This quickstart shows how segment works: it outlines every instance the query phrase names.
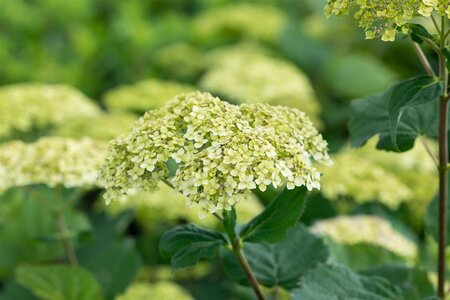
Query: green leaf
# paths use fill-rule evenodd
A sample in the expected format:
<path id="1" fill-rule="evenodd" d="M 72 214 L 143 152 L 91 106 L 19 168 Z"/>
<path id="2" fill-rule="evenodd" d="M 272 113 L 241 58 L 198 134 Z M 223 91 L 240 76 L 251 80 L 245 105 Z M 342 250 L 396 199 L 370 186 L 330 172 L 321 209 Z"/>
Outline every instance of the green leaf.
<path id="1" fill-rule="evenodd" d="M 434 39 L 433 38 L 433 36 L 428 32 L 426 28 L 419 24 L 409 24 L 409 26 L 411 30 L 411 36 L 415 42 L 422 44 L 421 43 L 423 42 L 422 38 Z"/>
<path id="2" fill-rule="evenodd" d="M 269 204 L 266 209 L 244 226 L 239 234 L 243 241 L 254 242 L 274 242 L 283 238 L 288 228 L 294 226 L 298 221 L 304 209 L 307 190 L 304 186 L 290 190 L 286 189 L 278 195 L 276 199 Z"/>
<path id="3" fill-rule="evenodd" d="M 223 224 L 227 233 L 230 238 L 230 243 L 234 242 L 236 235 L 236 223 L 237 217 L 235 208 L 234 205 L 230 211 L 226 210 L 223 210 Z"/>
<path id="4" fill-rule="evenodd" d="M 315 268 L 318 264 L 327 260 L 328 256 L 328 250 L 322 239 L 312 234 L 302 225 L 299 225 L 289 229 L 287 235 L 284 239 L 273 244 L 263 243 L 245 243 L 243 250 L 246 257 L 255 275 L 260 283 L 268 287 L 280 286 L 288 290 L 292 289 L 298 286 L 299 278 L 309 270 Z M 247 279 L 238 262 L 232 253 L 229 250 L 221 249 L 221 256 L 225 271 L 232 280 L 248 285 Z"/>
<path id="5" fill-rule="evenodd" d="M 349 244 L 342 244 L 328 239 L 327 244 L 329 247 L 331 255 L 331 260 L 334 262 L 346 265 L 353 270 L 358 271 L 372 267 L 389 263 L 399 263 L 406 262 L 405 259 L 382 247 L 365 243 Z"/>
<path id="6" fill-rule="evenodd" d="M 60 240 L 54 214 L 45 204 L 44 196 L 51 191 L 47 188 L 45 189 L 39 188 L 16 188 L 8 191 L 0 197 L 0 278 L 4 278 L 11 275 L 16 266 L 23 263 L 35 263 L 58 259 L 64 257 L 64 253 L 62 244 Z M 67 206 L 63 212 L 64 218 L 68 231 L 73 240 L 76 247 L 78 243 L 76 238 L 82 233 L 90 230 L 91 226 L 85 215 Z"/>
<path id="7" fill-rule="evenodd" d="M 28 290 L 24 287 L 20 285 L 16 282 L 12 280 L 8 280 L 10 281 L 3 282 L 0 297 L 1 300 L 36 300 L 37 298 Z"/>
<path id="8" fill-rule="evenodd" d="M 429 280 L 428 275 L 425 271 L 416 267 L 412 267 L 397 264 L 393 265 L 387 265 L 371 268 L 360 273 L 367 276 L 379 276 L 384 278 L 394 285 L 401 288 L 405 299 L 412 300 L 420 300 L 424 298 L 436 296 L 433 286 Z"/>
<path id="9" fill-rule="evenodd" d="M 437 193 L 436 195 L 430 203 L 427 210 L 425 220 L 425 226 L 427 233 L 431 235 L 434 239 L 436 241 L 438 241 L 439 216 L 439 197 Z M 447 218 L 447 232 L 450 232 L 450 218 Z M 447 206 L 450 212 L 450 194 L 447 200 Z M 448 239 L 447 240 L 447 246 L 449 246 L 450 244 L 450 238 Z M 450 183 L 450 177 L 449 179 L 449 185 Z"/>
<path id="10" fill-rule="evenodd" d="M 399 151 L 397 144 L 397 133 L 400 119 L 405 110 L 410 107 L 426 104 L 438 99 L 442 91 L 442 86 L 440 82 L 428 76 L 419 76 L 401 82 L 390 89 L 388 104 L 388 111 L 390 122 L 392 144 L 397 147 L 396 150 Z"/>
<path id="11" fill-rule="evenodd" d="M 350 100 L 385 90 L 391 83 L 397 79 L 397 74 L 387 65 L 380 59 L 373 55 L 357 52 L 352 52 L 348 54 L 335 56 L 329 60 L 324 73 L 327 82 L 335 95 Z"/>
<path id="12" fill-rule="evenodd" d="M 178 226 L 164 234 L 160 241 L 159 245 L 161 254 L 166 257 L 170 257 L 172 268 L 176 269 L 194 266 L 201 259 L 211 259 L 215 256 L 217 249 L 221 246 L 226 244 L 226 240 L 220 233 L 207 229 L 203 229 L 192 224 Z"/>
<path id="13" fill-rule="evenodd" d="M 100 287 L 91 274 L 82 268 L 78 267 L 60 266 L 22 266 L 17 269 L 16 276 L 18 282 L 32 291 L 39 299 L 48 300 L 98 300 L 103 298 L 100 292 Z"/>
<path id="14" fill-rule="evenodd" d="M 369 96 L 363 99 L 353 101 L 351 104 L 351 112 L 349 125 L 349 129 L 353 146 L 358 147 L 362 145 L 373 136 L 379 135 L 379 140 L 376 148 L 392 151 L 402 152 L 411 149 L 417 136 L 421 135 L 425 135 L 436 138 L 437 132 L 438 108 L 439 95 L 442 89 L 441 83 L 428 76 L 419 76 L 407 80 L 398 82 L 393 85 L 384 93 Z"/>
<path id="15" fill-rule="evenodd" d="M 362 276 L 355 273 L 344 266 L 338 265 L 322 265 L 306 274 L 301 281 L 301 287 L 293 291 L 293 300 L 302 300 L 306 299 L 323 300 L 405 300 L 400 291 L 383 278 Z"/>
<path id="16" fill-rule="evenodd" d="M 139 270 L 142 264 L 140 255 L 137 251 L 133 240 L 129 238 L 125 238 L 123 234 L 124 227 L 129 223 L 129 214 L 125 212 L 121 214 L 113 219 L 105 215 L 97 215 L 92 217 L 92 222 L 94 230 L 91 239 L 87 241 L 76 252 L 80 265 L 90 271 L 96 278 L 100 284 L 106 298 L 111 298 L 124 291 L 129 284 L 133 281 Z"/>

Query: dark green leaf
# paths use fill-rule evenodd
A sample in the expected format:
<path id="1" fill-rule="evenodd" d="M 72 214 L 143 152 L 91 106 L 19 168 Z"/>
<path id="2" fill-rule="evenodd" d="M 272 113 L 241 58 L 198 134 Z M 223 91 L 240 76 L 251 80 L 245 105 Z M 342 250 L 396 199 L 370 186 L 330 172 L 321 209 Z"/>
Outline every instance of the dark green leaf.
<path id="1" fill-rule="evenodd" d="M 402 115 L 407 108 L 425 104 L 432 102 L 437 99 L 438 99 L 442 91 L 442 86 L 440 82 L 428 76 L 419 76 L 401 82 L 390 89 L 388 104 L 388 112 L 390 124 L 392 144 L 395 146 L 397 151 L 401 151 L 397 146 L 397 134 L 400 118 L 401 120 Z"/>
<path id="2" fill-rule="evenodd" d="M 351 111 L 349 127 L 353 145 L 357 147 L 362 145 L 373 136 L 379 135 L 379 141 L 376 148 L 392 151 L 402 152 L 411 149 L 417 136 L 422 135 L 426 135 L 432 137 L 436 137 L 437 133 L 437 122 L 438 98 L 443 86 L 440 83 L 432 78 L 427 76 L 419 76 L 404 81 L 398 82 L 391 86 L 389 90 L 380 94 L 369 96 L 363 99 L 353 101 L 351 105 Z"/>
<path id="3" fill-rule="evenodd" d="M 274 242 L 283 238 L 288 228 L 294 226 L 298 221 L 303 211 L 305 203 L 307 189 L 303 186 L 290 190 L 286 189 L 278 195 L 278 197 L 267 206 L 265 210 L 245 225 L 243 227 L 240 233 L 241 238 L 245 241 L 252 242 Z"/>
<path id="4" fill-rule="evenodd" d="M 383 278 L 362 276 L 352 272 L 351 270 L 343 266 L 337 265 L 322 265 L 306 274 L 301 281 L 301 287 L 293 291 L 293 300 L 302 300 L 306 299 L 323 300 L 407 300 L 402 296 L 400 291 Z"/>
<path id="5" fill-rule="evenodd" d="M 0 299 L 3 300 L 36 300 L 37 298 L 28 290 L 24 287 L 20 285 L 16 282 L 11 280 L 3 283 L 2 288 L 0 295 Z"/>
<path id="6" fill-rule="evenodd" d="M 273 244 L 263 243 L 258 244 L 248 243 L 244 243 L 244 253 L 248 260 L 251 267 L 260 283 L 268 287 L 280 286 L 288 290 L 295 288 L 298 284 L 299 278 L 309 270 L 315 267 L 320 263 L 326 261 L 328 257 L 328 249 L 320 238 L 312 234 L 302 225 L 299 225 L 289 229 L 284 239 Z M 221 255 L 224 267 L 227 274 L 230 278 L 243 284 L 248 284 L 246 277 L 234 255 L 229 250 L 223 249 Z"/>
<path id="7" fill-rule="evenodd" d="M 210 259 L 214 257 L 218 248 L 222 245 L 226 245 L 226 240 L 220 233 L 207 229 L 203 229 L 191 224 L 178 226 L 164 234 L 160 241 L 160 251 L 163 256 L 171 258 L 171 264 L 173 269 L 177 269 L 181 268 L 190 267 L 196 264 L 201 258 Z"/>
<path id="8" fill-rule="evenodd" d="M 433 39 L 433 36 L 428 32 L 426 28 L 419 24 L 409 24 L 409 26 L 411 30 L 411 32 L 417 36 L 426 38 Z"/>
<path id="9" fill-rule="evenodd" d="M 436 296 L 434 289 L 428 278 L 427 274 L 424 270 L 417 268 L 413 268 L 403 265 L 396 264 L 394 265 L 387 265 L 376 267 L 364 271 L 360 273 L 369 276 L 379 276 L 384 278 L 394 285 L 401 288 L 405 299 L 412 300 L 420 300 L 424 298 Z"/>
<path id="10" fill-rule="evenodd" d="M 98 300 L 103 298 L 100 292 L 100 287 L 92 275 L 81 267 L 57 266 L 22 266 L 17 269 L 16 276 L 18 282 L 33 292 L 39 299 L 48 300 Z"/>

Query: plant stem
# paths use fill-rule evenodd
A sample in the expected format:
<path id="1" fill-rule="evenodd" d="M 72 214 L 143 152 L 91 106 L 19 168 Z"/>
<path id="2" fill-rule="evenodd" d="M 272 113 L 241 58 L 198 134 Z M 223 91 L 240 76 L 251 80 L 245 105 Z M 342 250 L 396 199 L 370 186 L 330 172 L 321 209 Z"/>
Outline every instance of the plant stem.
<path id="1" fill-rule="evenodd" d="M 67 257 L 71 266 L 78 266 L 78 262 L 73 245 L 68 234 L 67 228 L 62 214 L 59 210 L 55 210 L 54 215 L 55 213 L 55 218 L 56 222 L 61 238 Z"/>
<path id="2" fill-rule="evenodd" d="M 437 76 L 436 75 L 433 70 L 420 45 L 415 42 L 411 39 L 410 40 L 411 44 L 417 55 L 422 65 L 429 76 L 433 77 Z"/>
<path id="3" fill-rule="evenodd" d="M 242 247 L 239 238 L 236 238 L 234 242 L 232 243 L 233 253 L 236 257 L 237 258 L 251 285 L 258 299 L 259 300 L 265 300 L 265 299 L 264 295 L 254 274 L 242 250 Z"/>
<path id="4" fill-rule="evenodd" d="M 447 212 L 448 190 L 448 173 L 447 166 L 449 161 L 448 148 L 448 96 L 447 92 L 448 88 L 448 72 L 446 68 L 446 64 L 447 60 L 443 52 L 446 46 L 445 26 L 446 22 L 445 17 L 441 17 L 441 37 L 440 44 L 439 67 L 439 74 L 443 84 L 443 94 L 441 95 L 439 107 L 439 227 L 439 242 L 438 265 L 438 294 L 441 299 L 445 299 L 445 288 L 446 276 L 445 271 L 446 261 L 447 229 Z"/>

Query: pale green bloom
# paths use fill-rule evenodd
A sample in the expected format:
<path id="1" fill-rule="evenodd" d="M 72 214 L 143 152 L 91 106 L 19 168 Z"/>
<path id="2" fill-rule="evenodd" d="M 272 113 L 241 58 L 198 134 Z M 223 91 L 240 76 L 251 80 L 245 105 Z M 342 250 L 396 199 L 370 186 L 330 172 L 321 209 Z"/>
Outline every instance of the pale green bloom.
<path id="1" fill-rule="evenodd" d="M 261 102 L 268 103 L 272 105 L 282 105 L 297 108 L 304 112 L 316 122 L 320 111 L 320 107 L 311 84 L 306 75 L 300 71 L 297 67 L 286 61 L 269 57 L 264 55 L 247 51 L 233 51 L 228 54 L 217 55 L 218 60 L 216 62 L 204 76 L 200 84 L 203 89 L 224 97 L 228 99 L 242 103 L 256 103 Z"/>
<path id="2" fill-rule="evenodd" d="M 201 74 L 206 69 L 206 64 L 203 52 L 190 44 L 184 43 L 178 43 L 176 44 L 171 44 L 157 50 L 153 57 L 153 65 L 160 76 L 171 79 L 191 82 L 196 81 Z"/>
<path id="3" fill-rule="evenodd" d="M 85 187 L 92 186 L 97 184 L 97 176 L 101 165 L 105 159 L 107 144 L 95 141 L 89 139 L 77 140 L 53 137 L 45 137 L 31 144 L 27 144 L 20 141 L 13 141 L 0 145 L 0 191 L 17 186 L 24 186 L 38 184 L 45 184 L 51 187 L 59 186 L 60 185 L 68 188 L 77 187 Z"/>
<path id="4" fill-rule="evenodd" d="M 170 281 L 160 281 L 153 283 L 149 283 L 139 282 L 131 284 L 124 293 L 116 297 L 115 300 L 148 300 L 152 299 L 159 300 L 193 300 L 194 298 L 186 291 L 182 287 L 175 283 Z"/>
<path id="5" fill-rule="evenodd" d="M 98 116 L 87 118 L 81 118 L 69 121 L 59 126 L 52 133 L 53 136 L 57 136 L 73 138 L 80 138 L 87 137 L 98 140 L 108 141 L 118 136 L 127 132 L 131 127 L 137 118 L 134 114 L 124 113 L 103 113 Z"/>
<path id="6" fill-rule="evenodd" d="M 327 236 L 333 240 L 340 243 L 352 245 L 361 243 L 370 244 L 384 248 L 400 256 L 413 260 L 417 255 L 417 247 L 415 243 L 405 237 L 393 228 L 390 223 L 379 217 L 373 216 L 340 216 L 333 219 L 328 219 L 315 223 L 312 228 L 312 232 L 321 235 Z"/>
<path id="7" fill-rule="evenodd" d="M 203 213 L 198 205 L 190 208 L 186 204 L 186 197 L 161 182 L 156 190 L 150 193 L 146 192 L 140 192 L 135 195 L 131 195 L 122 202 L 118 201 L 114 201 L 105 207 L 106 211 L 114 214 L 130 208 L 135 211 L 138 224 L 148 231 L 152 231 L 159 225 L 163 223 L 171 225 L 176 225 L 180 220 L 184 220 L 190 223 L 195 223 L 204 227 L 212 228 L 216 228 L 218 224 L 217 220 L 213 215 L 208 215 L 199 221 L 198 215 Z M 254 195 L 250 195 L 248 198 L 241 202 L 236 207 L 238 222 L 242 223 L 247 222 L 263 210 L 263 207 Z"/>
<path id="8" fill-rule="evenodd" d="M 432 198 L 437 189 L 436 171 L 433 163 L 423 146 L 419 143 L 410 151 L 402 153 L 380 151 L 375 148 L 376 138 L 371 140 L 364 146 L 360 148 L 354 148 L 346 147 L 339 153 L 332 156 L 334 164 L 331 168 L 323 168 L 322 193 L 331 200 L 338 200 L 342 198 L 350 198 L 359 203 L 374 201 L 379 201 L 393 209 L 397 208 L 401 203 L 406 202 L 416 211 L 423 213 L 427 204 Z"/>
<path id="9" fill-rule="evenodd" d="M 355 17 L 359 22 L 359 26 L 365 30 L 367 38 L 372 38 L 380 36 L 383 41 L 394 41 L 396 36 L 396 31 L 399 29 L 405 33 L 409 30 L 407 24 L 412 22 L 414 17 L 419 16 L 429 17 L 434 12 L 444 16 L 450 17 L 450 0 L 392 0 L 388 1 L 384 0 L 328 0 L 325 10 L 328 16 L 333 14 L 338 15 L 347 14 L 352 7 L 356 9 Z"/>
<path id="10" fill-rule="evenodd" d="M 26 132 L 35 129 L 43 129 L 66 122 L 70 120 L 82 117 L 93 117 L 100 114 L 100 109 L 89 99 L 80 92 L 68 86 L 62 85 L 40 84 L 16 84 L 0 87 L 0 137 L 10 136 L 15 132 Z"/>
<path id="11" fill-rule="evenodd" d="M 194 91 L 194 88 L 188 85 L 173 82 L 154 79 L 148 79 L 129 85 L 125 85 L 114 89 L 106 93 L 104 97 L 104 103 L 109 110 L 112 111 L 142 113 L 150 109 L 160 108 L 169 102 L 172 98 L 181 93 L 190 92 Z"/>
<path id="12" fill-rule="evenodd" d="M 195 36 L 200 40 L 209 43 L 214 43 L 217 39 L 225 41 L 230 39 L 243 38 L 247 38 L 256 39 L 267 42 L 276 42 L 279 35 L 284 25 L 285 16 L 283 12 L 274 7 L 248 4 L 233 4 L 235 5 L 222 6 L 218 8 L 206 11 L 195 18 L 193 24 L 193 31 Z"/>
<path id="13" fill-rule="evenodd" d="M 327 144 L 305 114 L 295 109 L 264 104 L 245 104 L 237 106 L 222 101 L 206 93 L 196 93 L 179 95 L 163 108 L 150 111 L 136 123 L 131 133 L 127 136 L 120 137 L 111 142 L 107 162 L 103 169 L 102 175 L 107 192 L 105 196 L 107 201 L 126 198 L 127 194 L 135 190 L 151 190 L 155 188 L 159 180 L 169 180 L 177 190 L 187 197 L 189 206 L 198 203 L 204 211 L 212 213 L 232 206 L 250 194 L 250 190 L 257 188 L 264 190 L 269 185 L 277 187 L 287 183 L 288 188 L 305 185 L 308 189 L 319 188 L 320 174 L 313 165 L 313 161 L 326 164 L 331 163 L 327 151 Z M 171 178 L 167 162 L 172 158 L 178 165 L 175 175 Z"/>

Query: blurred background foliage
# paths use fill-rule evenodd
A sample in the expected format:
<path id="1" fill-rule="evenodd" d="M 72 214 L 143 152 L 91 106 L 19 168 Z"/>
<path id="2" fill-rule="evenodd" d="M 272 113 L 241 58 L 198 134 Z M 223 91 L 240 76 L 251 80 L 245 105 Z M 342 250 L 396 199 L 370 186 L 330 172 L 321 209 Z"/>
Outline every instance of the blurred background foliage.
<path id="1" fill-rule="evenodd" d="M 349 101 L 382 91 L 393 81 L 423 72 L 407 39 L 392 43 L 363 39 L 363 33 L 354 26 L 351 18 L 325 18 L 323 12 L 324 0 L 78 0 L 1 0 L 0 6 L 0 143 L 16 140 L 31 142 L 48 135 L 77 139 L 89 137 L 104 143 L 125 132 L 144 111 L 161 107 L 177 94 L 198 89 L 206 90 L 232 103 L 259 102 L 295 107 L 308 113 L 329 142 L 335 165 L 323 170 L 323 191 L 311 194 L 303 222 L 324 238 L 331 251 L 331 260 L 345 264 L 364 274 L 378 274 L 395 283 L 401 282 L 413 297 L 430 295 L 435 278 L 436 201 L 431 202 L 436 191 L 434 166 L 422 146 L 435 147 L 434 141 L 422 141 L 411 152 L 396 154 L 376 151 L 373 141 L 358 150 L 350 149 L 346 127 Z M 0 300 L 62 299 L 212 299 L 253 299 L 250 290 L 227 280 L 222 268 L 216 261 L 174 274 L 169 271 L 168 262 L 158 255 L 158 241 L 164 231 L 175 225 L 190 222 L 216 228 L 215 219 L 198 220 L 196 211 L 185 207 L 183 198 L 165 187 L 153 194 L 140 193 L 123 202 L 105 206 L 98 188 L 78 188 L 73 202 L 64 206 L 63 216 L 79 262 L 79 270 L 64 276 L 64 266 L 54 266 L 65 260 L 61 240 L 51 206 L 63 202 L 72 190 L 63 187 L 64 193 L 55 195 L 49 187 L 42 185 L 8 189 L 0 198 Z M 270 190 L 237 207 L 244 222 L 259 212 L 279 191 Z M 360 226 L 378 238 L 359 238 L 351 231 Z"/>

